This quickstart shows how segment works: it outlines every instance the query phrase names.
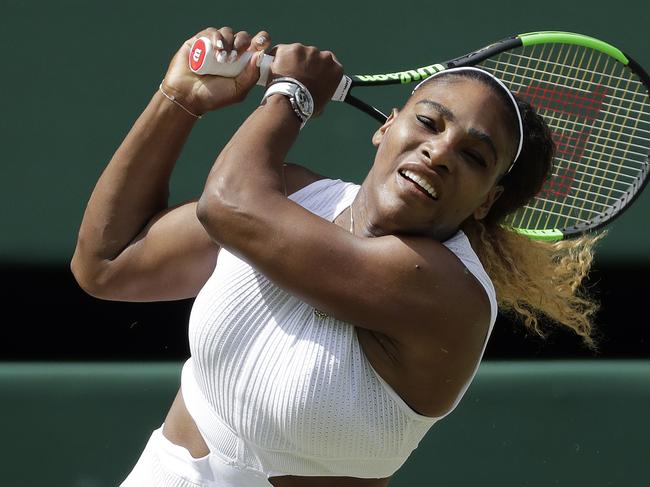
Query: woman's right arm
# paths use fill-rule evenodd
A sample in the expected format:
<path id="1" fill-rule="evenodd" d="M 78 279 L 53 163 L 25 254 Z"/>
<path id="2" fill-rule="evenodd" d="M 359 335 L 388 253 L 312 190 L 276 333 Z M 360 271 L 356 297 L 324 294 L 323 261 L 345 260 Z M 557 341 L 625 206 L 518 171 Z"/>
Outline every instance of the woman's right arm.
<path id="1" fill-rule="evenodd" d="M 125 301 L 150 301 L 182 299 L 195 296 L 214 269 L 218 249 L 196 217 L 196 201 L 168 208 L 169 183 L 173 169 L 196 119 L 157 91 L 120 146 L 98 180 L 87 205 L 79 231 L 77 243 L 71 263 L 71 269 L 79 285 L 88 293 L 98 298 Z M 243 31 L 235 35 L 230 28 L 204 30 L 185 42 L 172 60 L 162 88 L 194 113 L 205 113 L 242 100 L 255 83 L 257 76 L 254 55 L 245 71 L 235 79 L 210 76 L 198 77 L 186 67 L 189 49 L 194 39 L 203 35 L 210 36 L 215 44 L 220 40 L 228 52 L 233 47 L 240 53 L 246 50 L 260 51 L 269 45 L 270 40 L 267 32 L 260 32 L 254 39 L 263 39 L 262 43 L 254 42 L 251 46 L 251 37 Z"/>
<path id="2" fill-rule="evenodd" d="M 173 209 L 167 207 L 171 172 L 194 123 L 189 115 L 158 92 L 152 99 L 108 164 L 97 183 L 87 205 L 79 231 L 76 248 L 71 263 L 71 268 L 78 283 L 89 294 L 104 299 L 131 301 L 173 300 L 195 295 L 201 280 L 205 281 L 213 269 L 218 249 L 210 240 L 193 213 L 196 203 L 188 203 Z"/>

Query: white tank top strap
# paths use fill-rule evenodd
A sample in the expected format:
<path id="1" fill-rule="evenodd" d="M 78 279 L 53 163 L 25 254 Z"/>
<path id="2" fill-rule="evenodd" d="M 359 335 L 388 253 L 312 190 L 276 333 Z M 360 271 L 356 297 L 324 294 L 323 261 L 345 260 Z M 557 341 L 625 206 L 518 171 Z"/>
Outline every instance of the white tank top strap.
<path id="1" fill-rule="evenodd" d="M 289 195 L 289 198 L 311 212 L 320 216 L 328 221 L 332 221 L 352 203 L 359 189 L 358 185 L 340 180 L 324 179 L 320 179 L 308 185 Z"/>
<path id="2" fill-rule="evenodd" d="M 443 245 L 456 255 L 468 270 L 478 281 L 484 289 L 490 302 L 491 310 L 490 330 L 493 327 L 498 313 L 498 307 L 495 289 L 492 282 L 472 247 L 468 238 L 464 232 L 459 230 L 456 234 L 449 239 L 443 242 Z"/>

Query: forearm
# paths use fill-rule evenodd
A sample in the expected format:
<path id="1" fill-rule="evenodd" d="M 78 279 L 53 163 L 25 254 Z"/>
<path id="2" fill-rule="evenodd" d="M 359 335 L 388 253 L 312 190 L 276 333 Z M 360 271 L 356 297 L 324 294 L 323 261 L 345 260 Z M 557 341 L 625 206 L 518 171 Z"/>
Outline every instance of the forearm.
<path id="1" fill-rule="evenodd" d="M 197 214 L 210 236 L 219 244 L 225 246 L 236 245 L 238 240 L 247 238 L 247 227 L 253 219 L 271 211 L 274 204 L 284 197 L 282 175 L 282 165 L 299 132 L 300 123 L 287 98 L 281 94 L 267 98 L 267 103 L 253 112 L 235 134 L 216 160 L 211 170 L 197 208 Z"/>
<path id="2" fill-rule="evenodd" d="M 166 98 L 158 90 L 115 153 L 96 184 L 86 208 L 80 228 L 72 265 L 88 268 L 116 258 L 153 216 L 168 207 L 169 183 L 173 169 L 195 121 L 192 117 Z"/>

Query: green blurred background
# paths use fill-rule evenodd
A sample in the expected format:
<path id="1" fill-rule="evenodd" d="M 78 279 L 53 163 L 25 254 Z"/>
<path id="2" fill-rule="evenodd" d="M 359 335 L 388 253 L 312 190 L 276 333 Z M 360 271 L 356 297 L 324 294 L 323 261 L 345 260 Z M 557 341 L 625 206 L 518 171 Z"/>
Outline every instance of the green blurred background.
<path id="1" fill-rule="evenodd" d="M 0 258 L 19 262 L 68 263 L 85 203 L 103 167 L 158 87 L 168 63 L 181 42 L 205 27 L 227 25 L 253 33 L 266 28 L 276 43 L 301 42 L 333 51 L 350 74 L 393 71 L 452 58 L 511 34 L 539 30 L 567 30 L 592 35 L 612 43 L 649 68 L 650 56 L 647 37 L 650 5 L 647 1 L 553 0 L 542 2 L 430 2 L 407 0 L 345 1 L 221 2 L 123 1 L 103 2 L 93 1 L 23 2 L 2 0 L 0 32 L 4 54 L 1 133 L 5 150 L 0 174 L 3 231 L 0 241 Z M 360 182 L 371 164 L 374 152 L 369 139 L 376 126 L 372 119 L 346 106 L 331 104 L 323 117 L 310 123 L 291 153 L 291 159 L 325 174 Z M 241 106 L 207 116 L 197 124 L 178 165 L 171 188 L 173 203 L 198 196 L 206 175 L 218 152 L 240 122 L 258 103 L 263 91 L 258 87 Z M 650 262 L 650 225 L 644 224 L 650 207 L 650 192 L 614 225 L 600 253 L 603 262 Z M 369 98 L 387 109 L 402 103 L 410 87 L 367 91 Z"/>
<path id="2" fill-rule="evenodd" d="M 348 73 L 384 72 L 446 60 L 515 33 L 538 30 L 567 30 L 591 35 L 612 43 L 650 70 L 648 32 L 650 5 L 646 0 L 607 2 L 600 0 L 513 2 L 321 1 L 246 2 L 94 1 L 25 2 L 0 0 L 0 38 L 3 54 L 0 135 L 4 151 L 0 169 L 0 270 L 3 288 L 3 325 L 0 332 L 0 429 L 8 439 L 0 449 L 7 485 L 106 487 L 130 467 L 150 431 L 162 419 L 176 388 L 178 366 L 188 356 L 186 329 L 191 300 L 144 304 L 103 302 L 85 295 L 71 278 L 69 264 L 85 204 L 102 169 L 159 86 L 169 61 L 182 42 L 204 27 L 227 25 L 250 32 L 267 29 L 276 43 L 301 42 L 334 51 Z M 647 280 L 650 274 L 649 190 L 614 224 L 600 249 L 590 287 L 604 301 L 598 323 L 605 336 L 600 356 L 585 350 L 576 338 L 558 329 L 545 342 L 500 315 L 485 356 L 486 363 L 458 414 L 441 423 L 441 432 L 428 438 L 395 485 L 473 485 L 483 478 L 487 486 L 647 486 L 648 447 L 650 396 Z M 330 103 L 324 116 L 309 123 L 289 158 L 331 177 L 361 182 L 372 161 L 374 120 L 347 106 Z M 171 204 L 199 196 L 211 164 L 236 127 L 259 102 L 262 88 L 255 88 L 248 100 L 238 106 L 202 118 L 191 135 L 173 176 Z M 404 102 L 409 86 L 365 91 L 366 98 L 387 110 Z M 146 361 L 164 361 L 163 369 L 141 365 Z M 435 483 L 429 473 L 432 468 L 442 472 Z M 543 359 L 529 368 L 524 361 Z M 584 359 L 567 364 L 556 359 Z M 643 359 L 629 366 L 627 358 Z"/>

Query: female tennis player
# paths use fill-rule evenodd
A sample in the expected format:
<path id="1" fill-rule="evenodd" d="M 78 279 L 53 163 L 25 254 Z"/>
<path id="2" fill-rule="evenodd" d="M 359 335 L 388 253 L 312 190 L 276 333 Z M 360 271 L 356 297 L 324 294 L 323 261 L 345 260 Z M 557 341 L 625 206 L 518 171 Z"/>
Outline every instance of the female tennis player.
<path id="1" fill-rule="evenodd" d="M 163 424 L 155 431 L 122 487 L 167 486 L 385 486 L 433 425 L 456 407 L 476 374 L 499 308 L 521 315 L 525 325 L 541 334 L 541 316 L 570 328 L 593 346 L 591 318 L 597 304 L 580 293 L 580 282 L 589 270 L 595 237 L 557 243 L 533 242 L 499 225 L 504 216 L 523 205 L 539 191 L 550 170 L 554 145 L 542 120 L 491 75 L 474 68 L 452 70 L 426 80 L 371 138 L 377 149 L 374 164 L 361 185 L 326 178 L 284 160 L 306 122 L 322 113 L 342 76 L 342 68 L 333 53 L 297 44 L 275 46 L 271 80 L 262 101 L 219 153 L 198 200 L 168 208 L 168 188 L 175 161 L 199 116 L 245 99 L 259 75 L 256 60 L 271 41 L 266 31 L 254 36 L 225 27 L 205 29 L 185 42 L 172 60 L 160 88 L 115 153 L 93 190 L 82 223 L 71 267 L 81 287 L 100 299 L 131 301 L 171 300 L 195 297 L 189 325 L 190 358 L 183 367 L 180 390 Z M 205 35 L 218 47 L 217 60 L 227 63 L 247 50 L 255 53 L 237 78 L 194 75 L 186 64 L 191 43 Z"/>

